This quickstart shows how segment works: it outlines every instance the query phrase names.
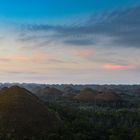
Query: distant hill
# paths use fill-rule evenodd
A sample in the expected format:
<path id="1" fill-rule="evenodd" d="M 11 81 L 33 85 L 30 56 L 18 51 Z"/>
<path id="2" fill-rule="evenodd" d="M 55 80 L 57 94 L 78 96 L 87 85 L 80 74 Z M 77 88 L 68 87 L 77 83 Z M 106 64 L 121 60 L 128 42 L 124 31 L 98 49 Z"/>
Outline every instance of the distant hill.
<path id="1" fill-rule="evenodd" d="M 80 91 L 70 86 L 65 86 L 63 90 L 65 94 L 66 92 L 66 94 L 69 93 L 78 93 Z"/>
<path id="2" fill-rule="evenodd" d="M 43 88 L 39 88 L 38 91 L 36 88 L 36 93 L 35 94 L 39 97 L 44 100 L 50 101 L 55 100 L 61 97 L 63 93 L 61 90 L 51 87 L 47 87 Z"/>
<path id="3" fill-rule="evenodd" d="M 76 97 L 77 93 L 64 93 L 63 96 L 64 98 L 69 99 L 75 99 L 75 95 Z"/>
<path id="4" fill-rule="evenodd" d="M 9 87 L 4 87 L 0 89 L 0 93 L 1 93 L 7 90 L 8 88 Z"/>
<path id="5" fill-rule="evenodd" d="M 114 92 L 104 92 L 99 94 L 98 93 L 95 97 L 95 100 L 98 102 L 117 102 L 121 100 L 121 97 Z"/>
<path id="6" fill-rule="evenodd" d="M 86 88 L 80 92 L 81 93 L 77 95 L 73 98 L 79 101 L 92 102 L 94 101 L 95 97 L 98 93 L 98 92 L 90 88 Z"/>
<path id="7" fill-rule="evenodd" d="M 87 88 L 85 89 L 80 92 L 81 93 L 77 95 L 73 98 L 79 101 L 88 102 L 100 102 L 98 103 L 103 102 L 117 102 L 121 100 L 121 97 L 117 94 L 115 92 L 109 91 L 99 92 L 90 88 Z"/>
<path id="8" fill-rule="evenodd" d="M 7 134 L 19 136 L 46 136 L 55 131 L 58 129 L 60 121 L 59 117 L 53 112 L 48 109 L 43 103 L 44 102 L 40 101 L 36 96 L 35 97 L 32 93 L 25 89 L 17 86 L 13 86 L 7 89 L 6 89 L 0 93 L 0 134 L 3 135 Z"/>
<path id="9" fill-rule="evenodd" d="M 77 90 L 69 86 L 66 86 L 63 91 L 64 93 L 63 92 L 63 97 L 69 99 L 73 99 L 79 92 L 79 90 Z"/>

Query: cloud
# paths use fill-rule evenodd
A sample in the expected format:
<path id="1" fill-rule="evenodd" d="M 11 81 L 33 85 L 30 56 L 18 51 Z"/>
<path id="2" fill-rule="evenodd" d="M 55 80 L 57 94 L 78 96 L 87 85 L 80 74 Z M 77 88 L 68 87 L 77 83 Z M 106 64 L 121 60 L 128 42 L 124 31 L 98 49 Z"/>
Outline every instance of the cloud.
<path id="1" fill-rule="evenodd" d="M 104 64 L 103 67 L 104 69 L 109 70 L 127 70 L 134 69 L 134 66 L 130 65 L 126 65 L 114 64 Z"/>
<path id="2" fill-rule="evenodd" d="M 90 40 L 86 39 L 70 39 L 72 40 L 67 40 L 63 42 L 69 45 L 83 46 L 88 45 L 93 45 L 93 41 L 89 39 Z"/>
<path id="3" fill-rule="evenodd" d="M 35 51 L 32 55 L 30 59 L 32 61 L 41 63 L 39 62 L 45 62 L 50 59 L 51 59 L 51 55 L 49 53 L 40 51 Z"/>
<path id="4" fill-rule="evenodd" d="M 31 63 L 35 63 L 33 62 L 38 63 L 52 63 L 50 62 L 57 63 L 62 63 L 64 62 L 60 60 L 56 57 L 58 56 L 53 55 L 50 53 L 42 51 L 36 50 L 34 51 L 30 54 L 29 55 L 27 54 L 17 55 L 19 54 L 4 56 L 5 57 L 1 56 L 0 58 L 0 62 L 3 63 L 7 63 L 9 64 L 15 62 L 26 63 L 24 64 Z"/>
<path id="5" fill-rule="evenodd" d="M 72 50 L 72 55 L 76 57 L 84 58 L 88 59 L 94 56 L 95 51 L 91 49 L 82 48 L 78 48 L 80 49 L 77 49 L 73 51 Z"/>
<path id="6" fill-rule="evenodd" d="M 12 59 L 6 58 L 0 58 L 0 62 L 10 62 L 11 60 Z"/>
<path id="7" fill-rule="evenodd" d="M 128 8 L 124 9 L 120 9 L 113 11 L 107 12 L 103 14 L 101 14 L 93 15 L 89 20 L 85 20 L 85 23 L 81 25 L 82 24 L 72 25 L 58 25 L 36 24 L 31 24 L 22 26 L 22 31 L 25 31 L 28 35 L 31 34 L 29 38 L 24 36 L 20 39 L 24 41 L 27 40 L 27 41 L 35 39 L 34 38 L 33 34 L 31 33 L 36 34 L 36 38 L 41 39 L 43 40 L 41 41 L 49 41 L 47 40 L 54 41 L 59 41 L 65 44 L 78 46 L 82 45 L 83 46 L 99 44 L 100 42 L 107 43 L 101 38 L 107 37 L 112 39 L 107 41 L 113 46 L 138 47 L 136 48 L 140 47 L 140 17 L 140 6 L 137 7 Z M 96 18 L 99 17 L 101 18 Z"/>

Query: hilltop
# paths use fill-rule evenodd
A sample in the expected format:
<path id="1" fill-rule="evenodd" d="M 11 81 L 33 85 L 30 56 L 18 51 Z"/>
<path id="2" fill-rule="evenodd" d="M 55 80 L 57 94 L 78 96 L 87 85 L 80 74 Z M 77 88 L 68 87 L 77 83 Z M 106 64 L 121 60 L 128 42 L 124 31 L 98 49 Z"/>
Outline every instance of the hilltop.
<path id="1" fill-rule="evenodd" d="M 98 92 L 90 88 L 86 88 L 80 92 L 81 93 L 77 95 L 73 98 L 79 101 L 92 102 L 94 101 L 95 97 L 98 93 Z"/>
<path id="2" fill-rule="evenodd" d="M 0 133 L 3 135 L 8 134 L 18 136 L 46 136 L 50 134 L 52 132 L 56 131 L 59 125 L 60 120 L 59 119 L 54 112 L 50 111 L 44 104 L 42 101 L 41 101 L 35 96 L 32 93 L 25 89 L 17 86 L 13 86 L 7 89 L 6 89 L 0 93 Z"/>
<path id="3" fill-rule="evenodd" d="M 97 94 L 95 98 L 96 101 L 99 102 L 117 102 L 121 100 L 121 97 L 114 92 L 102 92 L 104 93 Z"/>
<path id="4" fill-rule="evenodd" d="M 54 101 L 62 96 L 63 92 L 60 90 L 56 88 L 52 87 L 47 87 L 43 88 L 39 87 L 41 88 L 37 88 L 34 92 L 37 96 L 43 100 L 51 101 L 54 100 Z"/>

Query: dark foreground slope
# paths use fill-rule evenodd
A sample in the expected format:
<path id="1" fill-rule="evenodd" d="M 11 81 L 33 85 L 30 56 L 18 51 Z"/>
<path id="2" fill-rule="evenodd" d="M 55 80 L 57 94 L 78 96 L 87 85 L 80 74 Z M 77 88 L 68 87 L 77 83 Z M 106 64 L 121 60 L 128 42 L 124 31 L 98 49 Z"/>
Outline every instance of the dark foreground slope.
<path id="1" fill-rule="evenodd" d="M 58 129 L 60 121 L 56 114 L 49 110 L 36 96 L 32 95 L 32 93 L 25 89 L 17 86 L 12 87 L 5 90 L 0 93 L 0 135 L 5 135 L 24 136 L 30 137 L 31 136 L 48 136 L 51 132 L 55 132 Z"/>

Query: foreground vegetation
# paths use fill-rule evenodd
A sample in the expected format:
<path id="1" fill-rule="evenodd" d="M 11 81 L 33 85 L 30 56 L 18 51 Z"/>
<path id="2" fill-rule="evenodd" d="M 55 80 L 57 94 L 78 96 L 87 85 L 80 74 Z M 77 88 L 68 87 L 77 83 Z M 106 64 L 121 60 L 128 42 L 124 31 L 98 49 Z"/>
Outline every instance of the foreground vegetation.
<path id="1" fill-rule="evenodd" d="M 49 107 L 57 111 L 64 122 L 64 127 L 57 133 L 52 135 L 47 139 L 51 140 L 49 139 L 56 140 L 54 139 L 63 140 L 139 140 L 140 138 L 140 110 L 138 109 L 133 109 L 119 108 L 121 109 L 108 108 L 100 110 L 89 111 L 66 107 L 67 106 L 60 106 L 57 104 L 49 104 Z"/>

